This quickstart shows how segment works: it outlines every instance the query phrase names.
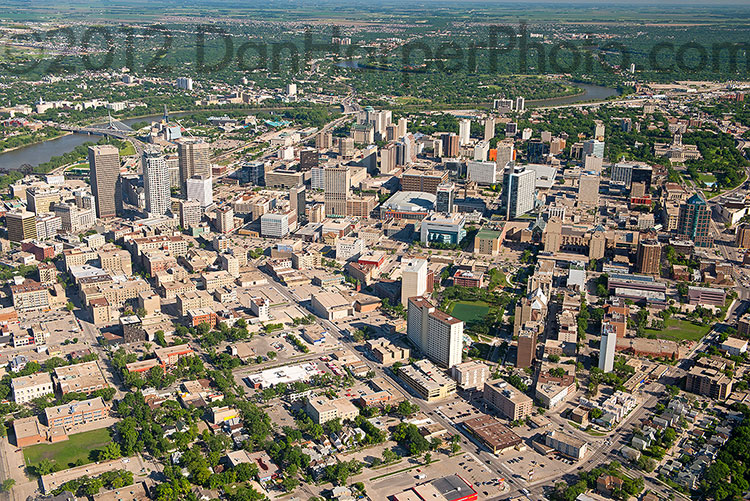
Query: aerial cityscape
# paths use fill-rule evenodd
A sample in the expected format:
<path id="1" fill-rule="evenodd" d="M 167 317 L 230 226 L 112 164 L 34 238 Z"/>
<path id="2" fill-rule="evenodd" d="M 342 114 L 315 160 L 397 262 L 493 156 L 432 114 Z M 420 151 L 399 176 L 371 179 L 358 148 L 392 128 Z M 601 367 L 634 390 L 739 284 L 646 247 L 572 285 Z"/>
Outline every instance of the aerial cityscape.
<path id="1" fill-rule="evenodd" d="M 142 0 L 9 1 L 0 19 L 0 501 L 506 501 L 729 501 L 750 499 L 750 10 L 749 3 L 500 1 L 345 2 L 341 0 L 146 2 Z"/>

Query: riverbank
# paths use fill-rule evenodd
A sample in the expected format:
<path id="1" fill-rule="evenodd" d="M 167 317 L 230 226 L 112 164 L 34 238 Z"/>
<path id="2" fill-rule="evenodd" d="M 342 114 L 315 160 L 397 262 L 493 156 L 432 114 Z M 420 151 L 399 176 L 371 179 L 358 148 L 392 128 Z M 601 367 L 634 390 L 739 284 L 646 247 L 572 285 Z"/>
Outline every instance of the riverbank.
<path id="1" fill-rule="evenodd" d="M 40 144 L 72 134 L 72 132 L 64 131 L 56 129 L 59 133 L 57 135 L 43 139 L 31 142 L 18 146 L 10 148 L 0 150 L 0 155 L 11 152 L 24 149 L 24 148 Z"/>

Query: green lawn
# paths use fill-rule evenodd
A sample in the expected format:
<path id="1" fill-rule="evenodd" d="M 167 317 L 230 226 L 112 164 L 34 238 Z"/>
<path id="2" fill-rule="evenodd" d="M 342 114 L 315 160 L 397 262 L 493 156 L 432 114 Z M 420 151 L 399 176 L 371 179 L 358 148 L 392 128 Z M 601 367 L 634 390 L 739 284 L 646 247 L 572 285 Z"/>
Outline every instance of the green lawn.
<path id="1" fill-rule="evenodd" d="M 689 321 L 680 319 L 670 318 L 667 322 L 664 330 L 645 329 L 646 335 L 656 334 L 657 338 L 677 341 L 687 340 L 692 341 L 698 341 L 706 335 L 710 329 L 710 325 L 697 325 Z"/>
<path id="2" fill-rule="evenodd" d="M 51 444 L 40 444 L 28 447 L 23 450 L 25 460 L 27 465 L 35 465 L 44 459 L 48 459 L 56 463 L 67 467 L 81 460 L 85 463 L 93 462 L 88 456 L 92 450 L 103 448 L 107 444 L 112 441 L 109 430 L 106 428 L 70 435 L 68 440 Z"/>
<path id="3" fill-rule="evenodd" d="M 476 321 L 480 321 L 489 313 L 490 309 L 488 303 L 481 301 L 457 301 L 453 306 L 450 312 L 451 315 L 467 323 Z"/>
<path id="4" fill-rule="evenodd" d="M 135 155 L 136 151 L 132 143 L 128 142 L 127 142 L 125 146 L 119 151 L 120 155 L 123 156 Z"/>

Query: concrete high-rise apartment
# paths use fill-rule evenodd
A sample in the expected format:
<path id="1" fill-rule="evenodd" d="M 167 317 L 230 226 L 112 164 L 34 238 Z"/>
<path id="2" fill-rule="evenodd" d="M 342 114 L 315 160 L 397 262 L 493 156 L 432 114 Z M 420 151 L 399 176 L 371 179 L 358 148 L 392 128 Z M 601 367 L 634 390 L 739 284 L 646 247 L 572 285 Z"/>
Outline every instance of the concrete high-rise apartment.
<path id="1" fill-rule="evenodd" d="M 234 229 L 234 211 L 230 205 L 225 205 L 216 210 L 216 224 L 217 230 L 221 233 L 228 233 Z"/>
<path id="2" fill-rule="evenodd" d="M 92 193 L 95 198 L 96 217 L 102 218 L 116 217 L 122 210 L 122 193 L 120 181 L 120 167 L 119 150 L 113 145 L 98 145 L 89 147 L 88 153 Z"/>
<path id="3" fill-rule="evenodd" d="M 526 169 L 522 166 L 511 166 L 504 175 L 502 203 L 505 210 L 506 219 L 516 218 L 533 210 L 535 206 L 536 173 L 532 170 Z"/>
<path id="4" fill-rule="evenodd" d="M 160 215 L 166 214 L 170 209 L 171 204 L 170 197 L 171 192 L 168 168 L 164 155 L 158 152 L 152 151 L 146 151 L 143 155 L 143 173 L 146 210 L 149 214 Z"/>
<path id="5" fill-rule="evenodd" d="M 601 328 L 601 333 L 599 361 L 598 368 L 607 373 L 613 371 L 617 340 L 616 330 L 612 324 L 607 322 L 603 322 Z"/>
<path id="6" fill-rule="evenodd" d="M 425 297 L 410 297 L 408 303 L 407 337 L 427 358 L 446 368 L 450 368 L 462 362 L 463 336 L 463 322 L 439 310 Z"/>
<path id="7" fill-rule="evenodd" d="M 211 177 L 210 154 L 209 144 L 201 139 L 189 138 L 182 138 L 178 144 L 178 156 L 180 179 L 181 192 L 185 195 L 187 180 L 193 177 L 202 175 Z"/>
<path id="8" fill-rule="evenodd" d="M 408 123 L 407 118 L 403 117 L 401 118 L 400 118 L 398 122 L 397 133 L 397 139 L 406 136 L 406 135 L 408 131 L 408 126 L 407 128 Z"/>
<path id="9" fill-rule="evenodd" d="M 9 211 L 6 215 L 6 223 L 8 238 L 11 242 L 20 242 L 25 240 L 37 238 L 36 221 L 35 213 L 20 209 Z"/>
<path id="10" fill-rule="evenodd" d="M 516 367 L 523 368 L 531 367 L 536 355 L 537 347 L 537 332 L 532 330 L 533 331 L 521 331 L 518 336 L 518 341 Z"/>
<path id="11" fill-rule="evenodd" d="M 401 293 L 401 302 L 404 306 L 408 306 L 408 300 L 410 297 L 423 296 L 427 290 L 428 261 L 424 259 L 403 259 L 401 263 L 402 284 Z"/>
<path id="12" fill-rule="evenodd" d="M 642 274 L 660 276 L 661 244 L 655 239 L 641 239 L 639 242 L 637 256 L 637 271 Z"/>
<path id="13" fill-rule="evenodd" d="M 345 165 L 324 168 L 325 184 L 324 192 L 325 212 L 325 216 L 342 217 L 346 217 L 346 202 L 350 194 L 351 174 L 349 166 Z"/>
<path id="14" fill-rule="evenodd" d="M 202 212 L 201 203 L 197 200 L 180 200 L 179 204 L 180 210 L 180 224 L 185 229 L 198 226 L 202 217 Z"/>
<path id="15" fill-rule="evenodd" d="M 204 174 L 196 175 L 188 179 L 186 184 L 187 192 L 186 198 L 189 200 L 198 200 L 203 208 L 210 206 L 213 202 L 213 185 L 212 178 Z"/>
<path id="16" fill-rule="evenodd" d="M 481 185 L 493 185 L 497 183 L 497 165 L 495 162 L 483 161 L 469 161 L 467 164 L 467 179 Z"/>
<path id="17" fill-rule="evenodd" d="M 471 119 L 461 119 L 459 123 L 459 146 L 467 145 L 470 141 L 471 129 Z"/>
<path id="18" fill-rule="evenodd" d="M 516 98 L 515 106 L 515 110 L 520 113 L 524 112 L 525 110 L 525 98 L 520 96 Z"/>
<path id="19" fill-rule="evenodd" d="M 579 180 L 577 199 L 580 204 L 587 205 L 597 205 L 599 198 L 600 177 L 598 174 L 591 172 L 581 173 Z"/>
<path id="20" fill-rule="evenodd" d="M 495 132 L 496 122 L 494 117 L 486 117 L 484 124 L 484 140 L 489 141 L 495 137 Z"/>
<path id="21" fill-rule="evenodd" d="M 501 170 L 504 169 L 507 164 L 515 160 L 514 142 L 513 139 L 508 138 L 498 142 L 496 148 L 496 162 L 498 166 Z"/>
<path id="22" fill-rule="evenodd" d="M 459 153 L 459 138 L 456 134 L 450 133 L 445 133 L 441 135 L 443 157 L 447 157 L 452 158 L 458 157 Z"/>

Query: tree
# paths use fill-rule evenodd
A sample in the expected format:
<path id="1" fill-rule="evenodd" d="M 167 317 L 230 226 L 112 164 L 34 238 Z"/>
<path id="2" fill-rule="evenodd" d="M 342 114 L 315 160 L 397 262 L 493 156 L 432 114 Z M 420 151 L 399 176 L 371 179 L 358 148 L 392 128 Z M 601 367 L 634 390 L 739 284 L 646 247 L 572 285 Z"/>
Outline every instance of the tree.
<path id="1" fill-rule="evenodd" d="M 136 314 L 141 318 L 143 318 L 147 316 L 147 311 L 145 308 L 141 307 L 140 307 L 136 310 Z"/>
<path id="2" fill-rule="evenodd" d="M 165 347 L 168 345 L 167 344 L 164 331 L 160 330 L 157 330 L 154 335 L 154 339 L 157 345 L 161 347 Z"/>
<path id="3" fill-rule="evenodd" d="M 72 302 L 68 301 L 66 304 L 66 310 L 70 312 L 73 311 L 74 307 L 74 305 Z"/>
<path id="4" fill-rule="evenodd" d="M 116 459 L 121 457 L 121 453 L 120 444 L 113 442 L 109 442 L 104 448 L 97 451 L 97 461 L 106 461 Z"/>
<path id="5" fill-rule="evenodd" d="M 8 478 L 0 484 L 0 491 L 5 492 L 9 492 L 15 484 L 15 480 L 11 478 Z"/>

